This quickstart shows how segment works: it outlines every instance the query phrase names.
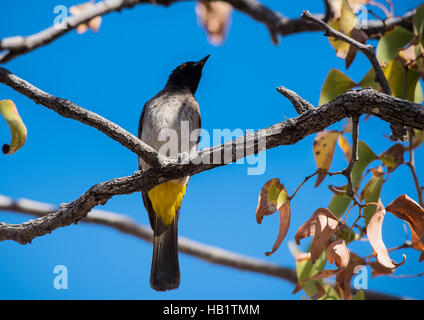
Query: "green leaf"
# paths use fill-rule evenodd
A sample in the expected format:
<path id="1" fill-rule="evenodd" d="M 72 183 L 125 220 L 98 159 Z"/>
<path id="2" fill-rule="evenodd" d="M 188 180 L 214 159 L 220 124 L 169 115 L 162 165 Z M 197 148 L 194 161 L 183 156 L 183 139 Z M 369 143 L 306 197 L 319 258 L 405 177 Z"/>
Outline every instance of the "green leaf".
<path id="1" fill-rule="evenodd" d="M 413 18 L 413 30 L 415 35 L 419 35 L 422 30 L 424 22 L 424 4 L 421 4 L 416 10 L 415 14 Z"/>
<path id="2" fill-rule="evenodd" d="M 356 161 L 354 166 L 352 170 L 352 180 L 353 188 L 356 192 L 359 188 L 363 173 L 367 166 L 373 161 L 377 159 L 377 155 L 370 149 L 368 145 L 363 142 L 364 141 L 358 140 L 358 161 Z M 351 201 L 351 198 L 345 195 L 334 194 L 327 208 L 336 216 L 340 218 L 348 208 Z M 345 191 L 347 186 L 345 186 L 344 189 Z"/>
<path id="3" fill-rule="evenodd" d="M 417 83 L 414 94 L 414 98 L 413 102 L 417 103 L 418 104 L 422 103 L 424 99 L 423 94 L 423 90 L 420 82 L 418 80 Z"/>
<path id="4" fill-rule="evenodd" d="M 365 300 L 365 295 L 363 291 L 362 290 L 358 290 L 355 294 L 353 298 L 353 300 Z"/>
<path id="5" fill-rule="evenodd" d="M 358 144 L 358 160 L 355 164 L 352 170 L 352 184 L 355 191 L 359 190 L 360 184 L 362 179 L 362 175 L 364 171 L 371 162 L 378 158 L 377 156 L 367 144 L 359 139 Z"/>
<path id="6" fill-rule="evenodd" d="M 348 208 L 351 201 L 351 198 L 345 195 L 340 195 L 334 194 L 328 206 L 328 208 L 336 217 L 340 218 Z"/>
<path id="7" fill-rule="evenodd" d="M 331 69 L 326 79 L 322 88 L 319 103 L 321 105 L 328 102 L 333 100 L 345 92 L 351 89 L 356 86 L 356 83 L 347 76 L 342 72 L 336 69 Z"/>
<path id="8" fill-rule="evenodd" d="M 424 141 L 424 130 L 413 129 L 412 145 L 413 149 L 415 149 L 419 147 Z"/>
<path id="9" fill-rule="evenodd" d="M 377 47 L 377 58 L 382 66 L 386 66 L 391 61 L 398 55 L 398 51 L 406 45 L 412 40 L 414 35 L 406 29 L 398 26 L 396 26 L 393 30 L 387 33 L 381 38 Z"/>
<path id="10" fill-rule="evenodd" d="M 315 282 L 320 280 L 314 280 L 305 282 L 301 282 L 317 274 L 323 270 L 327 262 L 326 257 L 326 250 L 323 250 L 320 256 L 314 264 L 312 264 L 311 259 L 304 260 L 296 262 L 296 272 L 298 279 L 303 285 L 303 289 L 306 294 L 310 297 L 314 296 L 316 294 L 317 290 Z"/>
<path id="11" fill-rule="evenodd" d="M 392 92 L 393 96 L 400 98 L 404 98 L 410 101 L 414 101 L 417 83 L 419 79 L 420 75 L 417 71 L 411 69 L 407 69 L 406 83 L 405 82 L 405 73 L 406 71 L 401 61 L 397 60 L 392 60 L 383 70 L 385 75 L 388 81 L 390 88 Z M 405 89 L 405 84 L 407 85 Z"/>
<path id="12" fill-rule="evenodd" d="M 365 204 L 372 202 L 378 202 L 381 193 L 382 185 L 384 180 L 382 174 L 373 175 L 373 176 L 364 188 L 363 193 L 363 197 L 365 201 Z M 377 207 L 376 205 L 370 205 L 365 207 L 363 213 L 365 217 L 365 225 L 368 225 L 369 221 L 376 211 Z"/>
<path id="13" fill-rule="evenodd" d="M 10 145 L 6 144 L 3 146 L 3 150 L 4 154 L 12 154 L 21 148 L 24 144 L 26 140 L 27 136 L 27 129 L 21 118 L 15 105 L 12 100 L 0 100 L 0 114 L 4 117 L 8 124 L 12 135 L 11 143 Z"/>
<path id="14" fill-rule="evenodd" d="M 319 300 L 340 300 L 340 298 L 336 290 L 330 285 L 325 285 L 323 286 L 325 290 L 325 295 L 320 298 Z"/>
<path id="15" fill-rule="evenodd" d="M 358 85 L 363 88 L 371 87 L 372 88 L 377 91 L 381 91 L 381 87 L 379 83 L 375 81 L 376 75 L 375 77 L 375 72 L 374 68 L 371 68 L 359 83 Z"/>

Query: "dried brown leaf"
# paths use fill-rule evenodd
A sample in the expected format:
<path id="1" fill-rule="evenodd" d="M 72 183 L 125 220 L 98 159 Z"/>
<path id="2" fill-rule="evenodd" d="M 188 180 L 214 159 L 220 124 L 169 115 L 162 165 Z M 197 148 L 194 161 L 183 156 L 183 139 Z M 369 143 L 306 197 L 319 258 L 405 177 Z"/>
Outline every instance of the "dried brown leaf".
<path id="1" fill-rule="evenodd" d="M 280 216 L 280 224 L 278 233 L 277 238 L 270 252 L 265 252 L 266 256 L 269 256 L 275 252 L 280 246 L 286 235 L 290 225 L 290 216 L 291 214 L 290 203 L 291 202 L 287 201 L 278 209 Z"/>
<path id="2" fill-rule="evenodd" d="M 207 32 L 209 42 L 215 45 L 220 45 L 223 41 L 226 35 L 230 21 L 232 9 L 232 6 L 228 3 L 221 1 L 215 1 L 211 2 L 207 1 L 199 1 L 196 6 L 196 13 L 198 17 L 200 23 Z"/>
<path id="3" fill-rule="evenodd" d="M 370 265 L 372 269 L 372 277 L 375 277 L 381 275 L 388 275 L 393 274 L 394 270 L 400 266 L 403 265 L 406 260 L 406 256 L 404 254 L 403 256 L 403 260 L 401 263 L 397 264 L 395 264 L 395 268 L 388 268 L 383 265 L 377 261 L 370 263 Z"/>
<path id="4" fill-rule="evenodd" d="M 382 236 L 382 226 L 384 218 L 386 212 L 382 203 L 380 199 L 378 202 L 377 208 L 375 212 L 370 219 L 366 230 L 367 232 L 368 239 L 376 256 L 377 263 L 383 267 L 389 269 L 395 269 L 396 265 L 390 258 L 386 247 L 383 241 Z"/>
<path id="5" fill-rule="evenodd" d="M 318 208 L 314 213 L 297 231 L 295 235 L 295 240 L 297 244 L 300 244 L 300 240 L 307 237 L 314 236 L 311 246 L 311 260 L 313 264 L 318 259 L 325 247 L 330 237 L 334 234 L 341 223 L 337 217 L 329 210 L 325 208 Z"/>
<path id="6" fill-rule="evenodd" d="M 329 245 L 327 251 L 327 258 L 330 265 L 335 263 L 338 268 L 336 269 L 323 270 L 314 276 L 304 281 L 314 280 L 318 280 L 327 278 L 338 274 L 344 270 L 348 266 L 350 259 L 350 254 L 347 248 L 344 240 L 336 240 Z"/>
<path id="7" fill-rule="evenodd" d="M 279 178 L 274 178 L 265 183 L 265 184 L 262 188 L 259 195 L 257 208 L 256 211 L 256 219 L 258 224 L 262 224 L 263 216 L 272 214 L 281 206 L 287 201 L 289 197 L 285 187 L 280 182 Z"/>
<path id="8" fill-rule="evenodd" d="M 350 34 L 350 37 L 363 44 L 367 43 L 368 38 L 367 34 L 361 30 L 357 29 L 353 29 Z M 359 49 L 355 46 L 349 45 L 349 50 L 345 59 L 345 65 L 346 69 L 348 69 L 354 60 Z"/>
<path id="9" fill-rule="evenodd" d="M 343 269 L 347 267 L 349 262 L 350 258 L 349 250 L 347 249 L 345 241 L 340 239 L 335 241 L 330 244 L 327 250 L 327 258 L 329 263 L 331 264 L 335 263 L 337 267 Z"/>
<path id="10" fill-rule="evenodd" d="M 395 200 L 386 207 L 386 211 L 390 212 L 400 219 L 404 220 L 410 225 L 411 229 L 415 232 L 418 240 L 419 239 L 422 243 L 424 239 L 424 209 L 416 202 L 408 196 L 404 194 L 395 199 Z"/>
<path id="11" fill-rule="evenodd" d="M 336 281 L 339 286 L 342 291 L 343 289 L 343 294 L 345 298 L 350 298 L 351 296 L 351 280 L 355 273 L 355 268 L 358 266 L 364 266 L 365 264 L 365 260 L 353 252 L 350 251 L 349 254 L 350 254 L 350 258 L 349 262 L 347 266 L 344 270 L 337 274 L 336 279 Z"/>
<path id="12" fill-rule="evenodd" d="M 392 146 L 387 150 L 380 155 L 379 157 L 382 161 L 388 170 L 388 172 L 392 172 L 393 171 L 400 165 L 404 163 L 404 156 L 405 148 L 402 144 L 398 143 Z"/>

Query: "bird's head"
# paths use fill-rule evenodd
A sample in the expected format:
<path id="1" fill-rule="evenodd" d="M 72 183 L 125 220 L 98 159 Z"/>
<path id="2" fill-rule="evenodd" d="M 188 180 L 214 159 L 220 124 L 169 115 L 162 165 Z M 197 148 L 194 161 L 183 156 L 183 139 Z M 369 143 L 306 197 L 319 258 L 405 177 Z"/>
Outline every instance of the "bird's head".
<path id="1" fill-rule="evenodd" d="M 200 60 L 196 62 L 187 62 L 180 65 L 170 74 L 166 87 L 170 89 L 188 89 L 194 94 L 196 91 L 202 74 L 202 70 L 204 66 L 210 55 L 208 55 Z"/>

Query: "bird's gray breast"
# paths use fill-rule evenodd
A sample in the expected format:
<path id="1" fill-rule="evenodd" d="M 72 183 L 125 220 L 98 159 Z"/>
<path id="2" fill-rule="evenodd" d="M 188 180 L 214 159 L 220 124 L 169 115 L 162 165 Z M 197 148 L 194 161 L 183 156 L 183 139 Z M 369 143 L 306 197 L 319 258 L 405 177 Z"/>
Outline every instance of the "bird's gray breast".
<path id="1" fill-rule="evenodd" d="M 188 93 L 162 92 L 146 103 L 142 118 L 140 122 L 141 127 L 141 140 L 142 140 L 160 153 L 168 157 L 177 157 L 179 153 L 188 153 L 196 150 L 200 134 L 200 113 L 198 104 L 193 95 Z M 141 166 L 145 171 L 149 166 L 141 160 Z"/>

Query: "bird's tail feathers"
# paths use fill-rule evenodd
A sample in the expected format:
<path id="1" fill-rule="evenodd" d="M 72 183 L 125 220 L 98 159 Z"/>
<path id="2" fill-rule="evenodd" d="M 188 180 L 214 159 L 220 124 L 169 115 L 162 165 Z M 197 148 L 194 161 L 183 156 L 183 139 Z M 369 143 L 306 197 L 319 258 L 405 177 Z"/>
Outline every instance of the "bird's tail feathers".
<path id="1" fill-rule="evenodd" d="M 178 211 L 172 223 L 168 226 L 164 228 L 158 228 L 159 220 L 154 231 L 153 248 L 153 255 L 150 279 L 150 284 L 152 288 L 158 291 L 164 291 L 178 288 L 180 281 L 180 275 L 178 255 Z"/>

